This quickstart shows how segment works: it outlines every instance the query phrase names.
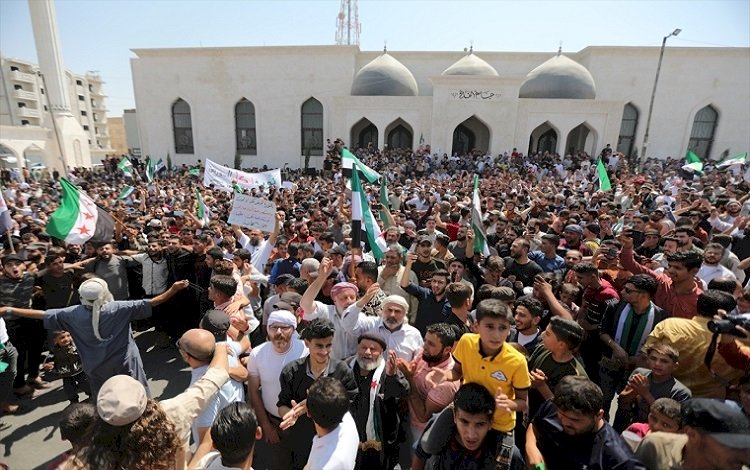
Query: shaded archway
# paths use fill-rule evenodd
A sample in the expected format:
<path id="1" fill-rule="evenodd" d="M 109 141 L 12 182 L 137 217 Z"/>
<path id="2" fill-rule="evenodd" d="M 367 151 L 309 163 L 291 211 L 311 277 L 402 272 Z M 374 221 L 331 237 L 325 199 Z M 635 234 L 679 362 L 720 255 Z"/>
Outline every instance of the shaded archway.
<path id="1" fill-rule="evenodd" d="M 471 116 L 456 127 L 453 133 L 452 150 L 452 154 L 465 155 L 475 151 L 485 153 L 489 150 L 490 134 L 489 128 L 479 119 L 475 116 Z"/>
<path id="2" fill-rule="evenodd" d="M 627 156 L 631 156 L 634 147 L 639 115 L 638 109 L 631 103 L 627 103 L 624 107 L 621 123 L 617 146 L 617 151 L 622 153 Z"/>
<path id="3" fill-rule="evenodd" d="M 378 148 L 378 141 L 379 135 L 377 127 L 370 121 L 366 118 L 362 118 L 352 126 L 350 133 L 350 139 L 349 141 L 352 148 L 367 148 L 369 143 L 375 148 Z"/>
<path id="4" fill-rule="evenodd" d="M 245 98 L 243 98 L 235 104 L 235 123 L 236 145 L 236 152 L 242 155 L 257 155 L 256 125 L 255 108 L 253 103 Z"/>
<path id="5" fill-rule="evenodd" d="M 596 143 L 596 133 L 585 121 L 572 129 L 568 134 L 566 141 L 565 150 L 566 154 L 572 155 L 578 152 L 583 151 L 593 156 Z"/>
<path id="6" fill-rule="evenodd" d="M 182 98 L 178 98 L 172 105 L 172 110 L 173 130 L 175 150 L 175 154 L 193 154 L 194 150 L 191 111 L 190 105 Z"/>
<path id="7" fill-rule="evenodd" d="M 559 136 L 558 130 L 547 121 L 535 128 L 530 135 L 529 142 L 528 154 L 542 153 L 546 152 L 555 153 L 557 152 L 557 143 Z"/>
<path id="8" fill-rule="evenodd" d="M 25 166 L 30 167 L 36 166 L 43 165 L 45 160 L 45 154 L 43 149 L 36 144 L 32 144 L 26 148 L 23 153 L 24 157 Z"/>
<path id="9" fill-rule="evenodd" d="M 712 105 L 708 105 L 698 111 L 695 116 L 688 145 L 688 149 L 692 151 L 704 160 L 710 159 L 710 154 L 718 122 L 718 112 Z"/>
<path id="10" fill-rule="evenodd" d="M 324 112 L 322 103 L 316 99 L 311 97 L 302 104 L 301 109 L 301 154 L 305 156 L 308 149 L 311 156 L 322 156 L 324 147 L 324 137 L 323 132 Z"/>
<path id="11" fill-rule="evenodd" d="M 386 145 L 390 148 L 413 149 L 413 129 L 407 122 L 400 118 L 398 118 L 387 126 L 385 131 L 386 139 Z"/>

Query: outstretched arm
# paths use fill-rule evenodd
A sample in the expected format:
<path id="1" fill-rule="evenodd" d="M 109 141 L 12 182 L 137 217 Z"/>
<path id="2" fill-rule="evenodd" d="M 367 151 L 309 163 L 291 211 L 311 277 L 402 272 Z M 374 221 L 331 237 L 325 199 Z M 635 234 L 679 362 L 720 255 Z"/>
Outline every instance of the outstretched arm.
<path id="1" fill-rule="evenodd" d="M 185 280 L 181 280 L 176 282 L 166 291 L 158 295 L 150 300 L 152 306 L 157 306 L 165 302 L 171 298 L 175 295 L 180 291 L 183 290 L 189 286 L 189 281 Z"/>
<path id="2" fill-rule="evenodd" d="M 0 307 L 0 316 L 10 314 L 22 317 L 34 319 L 38 320 L 42 320 L 44 316 L 45 312 L 41 310 L 25 309 L 18 308 L 12 307 Z"/>

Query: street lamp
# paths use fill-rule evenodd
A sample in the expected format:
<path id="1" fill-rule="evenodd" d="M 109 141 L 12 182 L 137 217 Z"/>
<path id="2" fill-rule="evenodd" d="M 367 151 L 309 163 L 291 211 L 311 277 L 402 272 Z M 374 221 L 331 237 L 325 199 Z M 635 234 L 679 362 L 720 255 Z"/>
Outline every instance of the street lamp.
<path id="1" fill-rule="evenodd" d="M 663 38 L 657 67 L 651 96 L 648 111 L 645 131 L 644 138 L 641 150 L 640 159 L 639 159 L 641 163 L 645 162 L 646 156 L 646 151 L 649 141 L 649 135 L 650 125 L 654 103 L 655 96 L 661 68 L 666 42 L 668 38 L 679 35 L 682 30 L 678 28 Z"/>

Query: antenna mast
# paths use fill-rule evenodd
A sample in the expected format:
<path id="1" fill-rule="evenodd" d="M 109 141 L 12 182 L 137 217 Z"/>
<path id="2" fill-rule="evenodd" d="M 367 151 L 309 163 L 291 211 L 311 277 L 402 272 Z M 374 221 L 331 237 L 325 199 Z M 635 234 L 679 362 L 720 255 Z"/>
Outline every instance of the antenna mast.
<path id="1" fill-rule="evenodd" d="M 341 0 L 340 10 L 337 16 L 336 45 L 360 45 L 360 37 L 361 25 L 358 18 L 358 9 L 357 0 Z"/>

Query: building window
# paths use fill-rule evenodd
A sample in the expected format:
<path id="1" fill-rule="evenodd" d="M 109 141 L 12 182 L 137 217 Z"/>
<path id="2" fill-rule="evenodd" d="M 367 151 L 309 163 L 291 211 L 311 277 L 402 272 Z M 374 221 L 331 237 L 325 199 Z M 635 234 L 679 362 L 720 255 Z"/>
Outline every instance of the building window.
<path id="1" fill-rule="evenodd" d="M 83 130 L 87 131 L 89 130 L 89 126 L 87 125 L 83 125 Z"/>
<path id="2" fill-rule="evenodd" d="M 714 138 L 718 120 L 718 113 L 713 106 L 709 105 L 698 111 L 695 116 L 688 146 L 688 150 L 690 150 L 697 154 L 701 159 L 706 160 L 710 157 L 710 153 Z"/>
<path id="3" fill-rule="evenodd" d="M 175 152 L 178 154 L 190 154 L 194 153 L 192 125 L 191 118 L 191 112 L 189 104 L 180 97 L 172 106 L 173 129 L 175 146 Z"/>
<path id="4" fill-rule="evenodd" d="M 19 71 L 19 68 L 16 66 L 11 66 L 10 69 L 12 71 Z"/>
<path id="5" fill-rule="evenodd" d="M 255 118 L 255 111 L 253 103 L 244 98 L 235 105 L 236 150 L 239 154 L 246 155 L 257 155 L 256 127 Z"/>
<path id="6" fill-rule="evenodd" d="M 630 103 L 627 103 L 624 107 L 617 147 L 617 152 L 620 152 L 627 156 L 632 156 L 634 147 L 639 115 L 637 108 Z"/>
<path id="7" fill-rule="evenodd" d="M 41 94 L 43 94 L 44 96 L 45 92 L 43 88 L 40 88 L 40 90 Z"/>
<path id="8" fill-rule="evenodd" d="M 78 95 L 78 100 L 81 101 L 85 101 L 85 97 L 82 95 Z"/>
<path id="9" fill-rule="evenodd" d="M 322 156 L 324 140 L 323 137 L 323 107 L 321 103 L 313 97 L 303 103 L 301 110 L 301 154 L 306 156 L 308 149 L 311 156 Z"/>
<path id="10" fill-rule="evenodd" d="M 92 113 L 92 118 L 94 122 L 98 122 L 98 117 L 97 113 Z"/>
<path id="11" fill-rule="evenodd" d="M 18 108 L 24 108 L 26 107 L 26 103 L 20 102 L 18 102 L 17 105 Z"/>
<path id="12" fill-rule="evenodd" d="M 24 126 L 28 125 L 31 123 L 27 120 L 21 120 L 21 125 Z"/>
<path id="13" fill-rule="evenodd" d="M 21 85 L 17 84 L 15 84 L 14 87 L 15 90 L 23 90 L 23 87 Z"/>
<path id="14" fill-rule="evenodd" d="M 48 106 L 46 105 L 44 105 L 44 111 L 48 111 Z"/>
<path id="15" fill-rule="evenodd" d="M 83 85 L 83 82 L 80 80 L 76 80 L 76 85 L 81 86 Z"/>
<path id="16" fill-rule="evenodd" d="M 93 85 L 89 84 L 88 87 L 89 91 L 92 92 L 93 92 Z"/>
<path id="17" fill-rule="evenodd" d="M 81 112 L 81 116 L 87 116 L 87 111 L 81 111 L 80 114 Z"/>

